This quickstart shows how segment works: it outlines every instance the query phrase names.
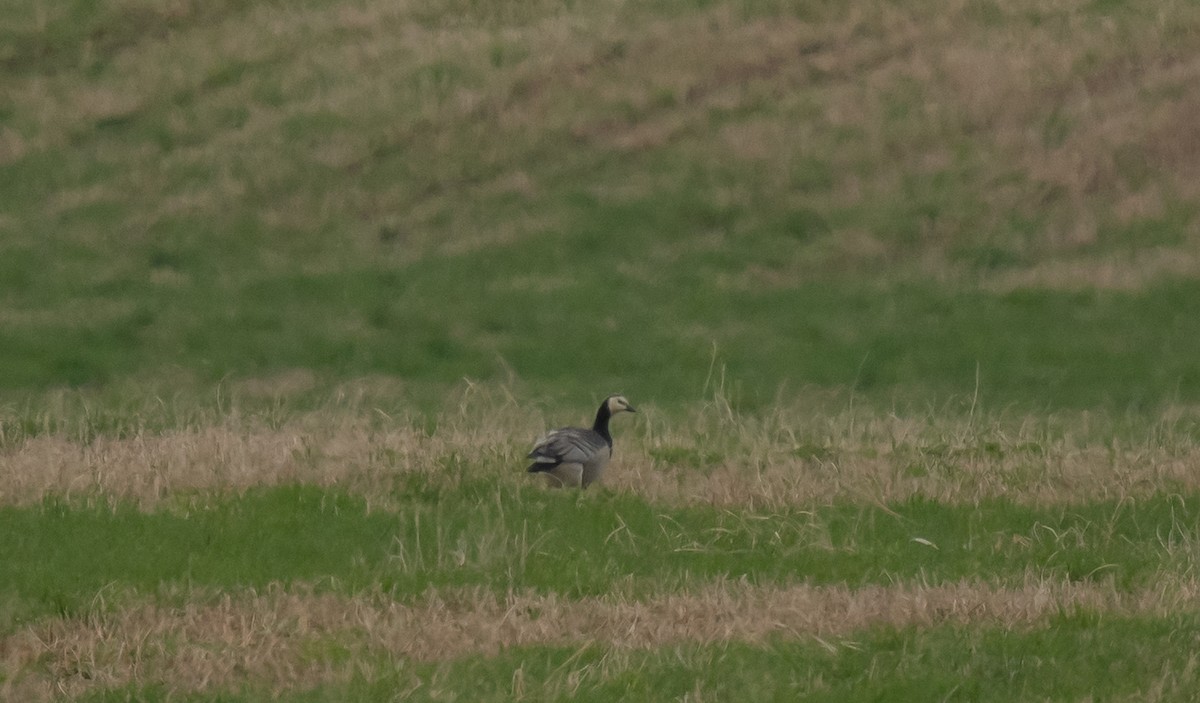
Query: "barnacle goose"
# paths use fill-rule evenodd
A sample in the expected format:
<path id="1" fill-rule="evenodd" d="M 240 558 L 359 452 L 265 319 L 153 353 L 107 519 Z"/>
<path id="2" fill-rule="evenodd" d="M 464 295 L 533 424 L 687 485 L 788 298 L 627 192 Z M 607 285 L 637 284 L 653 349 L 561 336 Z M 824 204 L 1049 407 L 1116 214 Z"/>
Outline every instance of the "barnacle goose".
<path id="1" fill-rule="evenodd" d="M 614 394 L 607 397 L 600 405 L 591 429 L 568 427 L 551 431 L 537 441 L 528 456 L 533 462 L 528 468 L 529 473 L 545 473 L 550 484 L 554 486 L 586 487 L 598 479 L 611 458 L 613 441 L 609 429 L 610 418 L 615 414 L 623 412 L 637 412 L 622 395 Z"/>

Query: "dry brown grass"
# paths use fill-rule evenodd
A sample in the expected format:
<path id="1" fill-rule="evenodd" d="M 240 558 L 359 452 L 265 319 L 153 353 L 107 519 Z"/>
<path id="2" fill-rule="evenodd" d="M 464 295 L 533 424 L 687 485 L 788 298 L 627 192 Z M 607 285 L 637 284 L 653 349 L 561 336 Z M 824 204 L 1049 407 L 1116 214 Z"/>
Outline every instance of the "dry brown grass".
<path id="1" fill-rule="evenodd" d="M 575 646 L 594 643 L 618 649 L 650 648 L 677 643 L 760 642 L 770 637 L 811 638 L 830 649 L 854 645 L 844 639 L 869 627 L 928 627 L 944 624 L 1007 628 L 1034 627 L 1052 615 L 1083 609 L 1113 616 L 1164 616 L 1200 607 L 1200 582 L 1167 575 L 1150 590 L 1127 592 L 1105 584 L 1046 581 L 1030 576 L 1023 586 L 1009 589 L 971 581 L 939 586 L 904 585 L 857 588 L 808 586 L 758 587 L 736 582 L 711 585 L 693 593 L 667 595 L 639 601 L 616 597 L 571 601 L 553 595 L 515 594 L 501 596 L 475 591 L 428 593 L 420 602 L 406 606 L 376 594 L 350 597 L 284 589 L 193 597 L 186 606 L 131 605 L 81 619 L 58 619 L 33 624 L 0 640 L 0 665 L 11 674 L 0 686 L 4 700 L 38 701 L 131 683 L 163 682 L 175 691 L 226 690 L 247 685 L 279 691 L 342 681 L 356 674 L 369 675 L 379 663 L 402 659 L 440 661 L 472 654 L 494 655 L 505 648 L 532 645 Z"/>
<path id="2" fill-rule="evenodd" d="M 1035 288 L 1045 288 L 1082 291 L 1100 289 L 1134 291 L 1144 289 L 1164 280 L 1197 278 L 1200 274 L 1200 251 L 1170 247 L 1146 247 L 1135 252 L 1125 251 L 1082 258 L 1052 259 L 1037 263 L 1032 266 L 994 273 L 981 283 L 985 289 L 999 292 Z"/>
<path id="3" fill-rule="evenodd" d="M 648 405 L 633 421 L 616 428 L 616 457 L 604 479 L 604 489 L 631 493 L 662 504 L 705 504 L 759 508 L 819 504 L 841 499 L 886 503 L 920 495 L 945 502 L 973 502 L 994 496 L 1037 505 L 1200 490 L 1200 449 L 1186 421 L 1195 415 L 1192 408 L 1173 408 L 1139 434 L 1114 432 L 1111 421 L 1088 415 L 989 419 L 961 415 L 900 417 L 867 410 L 844 410 L 827 415 L 810 408 L 779 408 L 765 415 L 741 417 L 720 400 L 699 406 L 687 417 L 666 417 Z M 229 493 L 252 487 L 294 483 L 335 486 L 365 497 L 374 506 L 386 506 L 409 480 L 450 487 L 464 480 L 493 482 L 499 487 L 526 482 L 524 455 L 533 439 L 554 422 L 503 394 L 467 392 L 461 405 L 438 416 L 429 431 L 425 419 L 390 417 L 365 405 L 331 404 L 324 410 L 278 422 L 235 412 L 203 423 L 162 433 L 139 432 L 127 437 L 100 436 L 83 442 L 52 432 L 17 442 L 0 454 L 0 504 L 31 504 L 51 495 L 75 499 L 130 500 L 150 509 L 173 494 L 200 492 Z M 307 387 L 303 375 L 277 380 L 289 387 Z"/>

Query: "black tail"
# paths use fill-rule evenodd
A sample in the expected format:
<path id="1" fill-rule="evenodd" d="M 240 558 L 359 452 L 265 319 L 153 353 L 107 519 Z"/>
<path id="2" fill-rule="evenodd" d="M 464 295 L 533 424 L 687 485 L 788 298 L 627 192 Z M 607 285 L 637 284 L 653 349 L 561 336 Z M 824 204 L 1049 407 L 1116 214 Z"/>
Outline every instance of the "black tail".
<path id="1" fill-rule="evenodd" d="M 531 473 L 544 472 L 550 471 L 558 466 L 558 464 L 554 464 L 535 462 L 528 467 L 527 472 Z"/>

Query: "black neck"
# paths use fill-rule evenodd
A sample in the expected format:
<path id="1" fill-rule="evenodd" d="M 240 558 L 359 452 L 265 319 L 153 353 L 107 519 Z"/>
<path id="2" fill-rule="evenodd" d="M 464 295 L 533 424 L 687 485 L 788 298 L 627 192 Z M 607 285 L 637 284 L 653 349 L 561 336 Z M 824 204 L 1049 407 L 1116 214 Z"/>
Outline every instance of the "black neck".
<path id="1" fill-rule="evenodd" d="M 596 415 L 592 429 L 603 437 L 608 444 L 612 445 L 612 438 L 609 429 L 609 421 L 611 417 L 611 413 L 608 406 L 608 402 L 606 399 L 600 406 Z"/>

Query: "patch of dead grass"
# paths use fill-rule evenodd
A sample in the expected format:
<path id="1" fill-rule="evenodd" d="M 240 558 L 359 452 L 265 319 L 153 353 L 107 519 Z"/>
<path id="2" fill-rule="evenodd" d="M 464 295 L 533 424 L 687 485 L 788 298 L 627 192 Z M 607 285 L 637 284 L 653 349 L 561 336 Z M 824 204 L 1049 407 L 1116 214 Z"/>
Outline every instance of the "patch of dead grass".
<path id="1" fill-rule="evenodd" d="M 687 417 L 665 417 L 648 405 L 635 420 L 615 426 L 616 454 L 600 489 L 627 492 L 661 504 L 703 504 L 764 509 L 848 500 L 888 503 L 919 496 L 946 502 L 968 502 L 997 497 L 1033 504 L 1119 499 L 1168 492 L 1200 490 L 1200 446 L 1192 430 L 1195 408 L 1175 408 L 1139 432 L 1119 434 L 1108 421 L 1090 416 L 1047 418 L 902 417 L 849 409 L 827 415 L 815 409 L 781 408 L 761 416 L 742 417 L 720 401 L 699 406 Z M 409 480 L 451 488 L 463 481 L 493 481 L 498 487 L 526 482 L 524 454 L 546 427 L 587 422 L 589 417 L 547 417 L 505 395 L 486 393 L 442 413 L 435 421 L 391 416 L 350 399 L 305 415 L 276 418 L 270 410 L 254 417 L 234 411 L 201 424 L 163 432 L 135 431 L 122 436 L 84 434 L 86 441 L 53 430 L 16 440 L 16 418 L 0 417 L 0 438 L 13 437 L 0 457 L 0 504 L 32 504 L 49 496 L 132 501 L 149 509 L 179 492 L 236 492 L 253 487 L 298 483 L 337 487 L 364 496 L 373 506 L 390 504 Z M 243 384 L 238 392 L 265 397 L 310 389 L 314 380 L 303 371 Z"/>
<path id="2" fill-rule="evenodd" d="M 5 700 L 37 701 L 135 683 L 162 683 L 173 691 L 226 690 L 248 686 L 279 692 L 344 681 L 383 660 L 441 661 L 472 654 L 494 655 L 508 647 L 600 645 L 619 650 L 651 648 L 680 643 L 762 642 L 771 637 L 812 638 L 833 649 L 854 632 L 881 627 L 930 627 L 945 624 L 1006 628 L 1036 627 L 1052 616 L 1081 609 L 1109 616 L 1166 616 L 1200 607 L 1200 584 L 1193 579 L 1165 577 L 1148 590 L 1125 592 L 1103 583 L 1042 580 L 1031 576 L 1020 587 L 1004 588 L 972 581 L 936 586 L 904 584 L 853 589 L 842 586 L 757 587 L 741 582 L 718 583 L 692 593 L 672 594 L 639 601 L 620 596 L 579 600 L 532 594 L 495 595 L 479 591 L 430 592 L 415 604 L 401 604 L 378 594 L 343 596 L 277 588 L 197 599 L 177 608 L 146 602 L 79 619 L 54 619 L 29 625 L 0 639 L 0 661 L 10 674 L 0 685 Z"/>
<path id="3" fill-rule="evenodd" d="M 847 500 L 889 503 L 919 496 L 947 502 L 968 502 L 997 497 L 1033 504 L 1115 499 L 1200 488 L 1200 482 L 1193 468 L 1200 459 L 1200 449 L 1182 428 L 1192 413 L 1187 409 L 1175 409 L 1139 440 L 1119 440 L 1100 422 L 1084 417 L 1070 419 L 1055 429 L 1041 419 L 998 421 L 845 413 L 822 416 L 781 411 L 775 415 L 748 421 L 731 413 L 722 418 L 709 412 L 695 420 L 693 427 L 647 427 L 640 453 L 621 453 L 621 466 L 604 477 L 610 487 L 666 503 L 699 503 L 767 508 Z"/>
<path id="4" fill-rule="evenodd" d="M 982 287 L 990 291 L 1004 293 L 1022 289 L 1091 290 L 1114 290 L 1133 291 L 1142 290 L 1164 280 L 1197 278 L 1200 274 L 1200 252 L 1191 248 L 1169 247 L 1146 247 L 1135 250 L 1081 257 L 1043 260 L 1028 267 L 1010 269 L 991 274 L 982 281 Z"/>

